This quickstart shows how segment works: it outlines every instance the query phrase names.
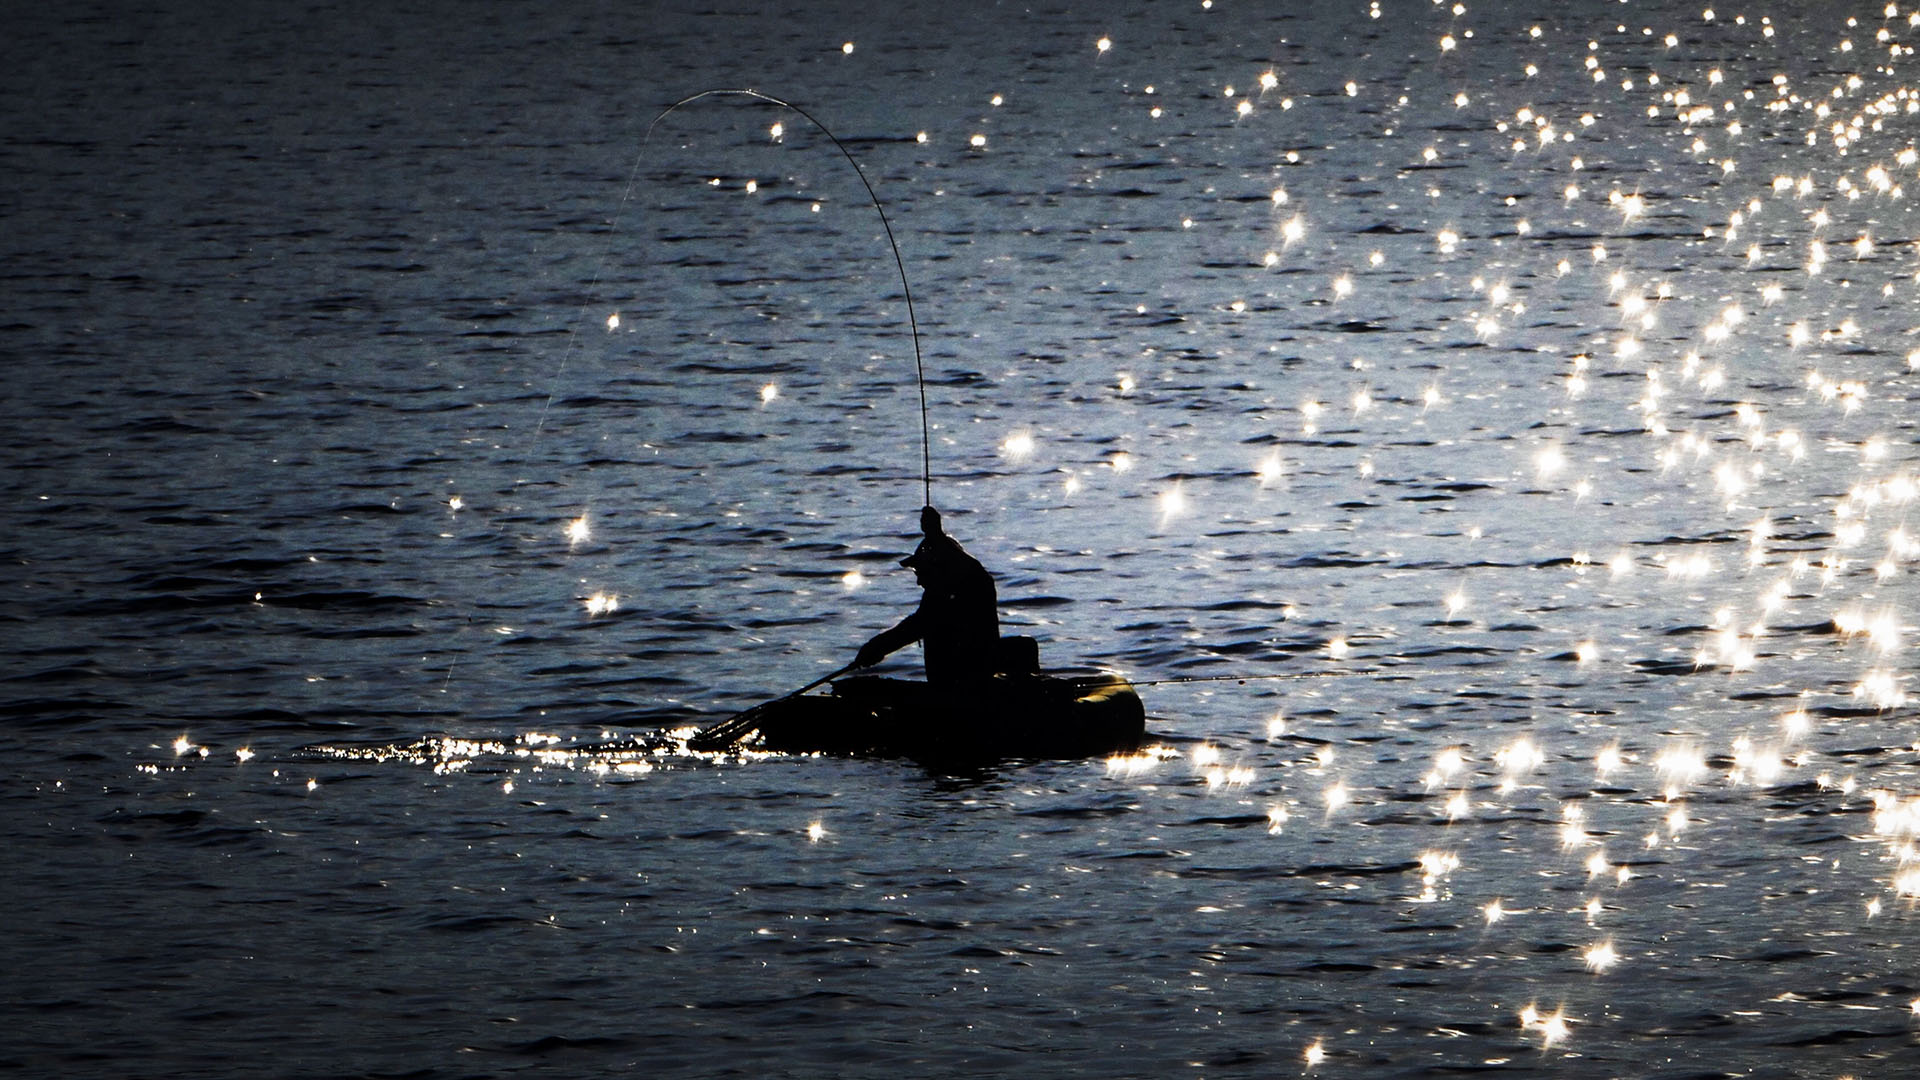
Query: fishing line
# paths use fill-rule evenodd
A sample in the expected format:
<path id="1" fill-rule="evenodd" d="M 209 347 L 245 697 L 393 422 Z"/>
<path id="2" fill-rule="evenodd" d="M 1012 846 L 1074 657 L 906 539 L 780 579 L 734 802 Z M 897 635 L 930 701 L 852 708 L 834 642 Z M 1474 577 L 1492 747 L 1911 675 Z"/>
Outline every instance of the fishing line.
<path id="1" fill-rule="evenodd" d="M 931 506 L 931 437 L 923 354 L 911 286 L 890 220 L 869 179 L 853 154 L 824 123 L 801 106 L 750 88 L 714 88 L 692 94 L 668 105 L 650 121 L 637 148 L 614 213 L 607 219 L 610 241 L 604 246 L 588 280 L 580 316 L 566 332 L 566 342 L 523 456 L 530 461 L 574 355 L 580 349 L 580 333 L 589 313 L 597 304 L 600 285 L 605 276 L 611 248 L 638 187 L 650 140 L 661 123 L 676 110 L 706 98 L 720 96 L 746 96 L 796 113 L 827 137 L 851 166 L 866 192 L 883 228 L 898 274 L 907 311 L 914 361 L 922 439 L 923 505 Z M 449 663 L 446 680 L 450 685 L 454 665 Z M 609 329 L 616 324 L 617 315 L 609 319 Z"/>

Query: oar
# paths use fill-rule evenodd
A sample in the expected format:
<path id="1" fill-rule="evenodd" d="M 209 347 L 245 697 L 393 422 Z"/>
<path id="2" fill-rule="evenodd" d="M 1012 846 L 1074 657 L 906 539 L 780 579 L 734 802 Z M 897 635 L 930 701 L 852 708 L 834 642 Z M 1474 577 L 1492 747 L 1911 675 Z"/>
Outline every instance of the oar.
<path id="1" fill-rule="evenodd" d="M 687 745 L 692 750 L 706 752 L 722 750 L 734 745 L 756 730 L 766 710 L 810 691 L 853 670 L 857 664 L 851 663 L 819 678 L 779 698 L 758 704 L 698 732 L 689 739 Z"/>

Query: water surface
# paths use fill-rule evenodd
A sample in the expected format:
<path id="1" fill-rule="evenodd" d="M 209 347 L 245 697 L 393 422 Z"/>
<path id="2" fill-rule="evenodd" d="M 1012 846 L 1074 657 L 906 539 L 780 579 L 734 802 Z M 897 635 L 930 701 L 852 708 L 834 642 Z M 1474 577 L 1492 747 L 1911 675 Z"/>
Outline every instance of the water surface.
<path id="1" fill-rule="evenodd" d="M 1214 4 L 883 13 L 828 3 L 776 18 L 749 7 L 136 12 L 64 7 L 14 15 L 3 51 L 6 389 L 4 719 L 8 1065 L 58 1075 L 1143 1075 L 1906 1076 L 1914 1066 L 1915 726 L 1908 694 L 1914 589 L 1914 113 L 1904 9 L 1781 4 L 1765 12 L 1570 2 L 1529 20 L 1500 6 Z M 935 501 L 1053 666 L 1112 668 L 1142 681 L 1158 750 L 1132 760 L 1020 763 L 955 777 L 896 762 L 686 755 L 672 735 L 830 672 L 916 601 L 904 570 L 921 496 L 919 411 L 903 299 L 879 221 L 847 162 L 799 116 L 740 98 L 712 98 L 647 123 L 685 93 L 749 84 L 801 103 L 835 130 L 887 203 L 923 328 Z"/>

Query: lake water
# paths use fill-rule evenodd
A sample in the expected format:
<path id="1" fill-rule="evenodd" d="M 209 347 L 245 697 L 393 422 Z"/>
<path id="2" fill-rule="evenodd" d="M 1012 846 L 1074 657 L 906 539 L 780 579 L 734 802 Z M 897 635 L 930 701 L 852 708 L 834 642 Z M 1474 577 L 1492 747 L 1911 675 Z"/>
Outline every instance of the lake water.
<path id="1" fill-rule="evenodd" d="M 0 51 L 5 459 L 0 750 L 7 849 L 2 1065 L 52 1076 L 1115 1075 L 1909 1077 L 1919 1065 L 1920 729 L 1912 703 L 1920 244 L 1918 27 L 1903 6 L 1791 4 L 1741 10 L 1645 4 L 1215 3 L 1087 6 L 607 5 L 152 9 L 56 4 L 8 15 Z M 881 223 L 849 163 L 800 115 L 740 96 L 709 97 L 648 123 L 684 94 L 747 85 L 798 102 L 836 132 L 886 203 L 923 332 L 933 500 L 998 581 L 1004 624 L 1040 638 L 1045 662 L 1140 680 L 1156 749 L 1116 761 L 1019 762 L 956 777 L 897 762 L 686 753 L 675 735 L 828 673 L 918 599 L 906 570 L 922 494 L 920 418 L 905 305 Z"/>

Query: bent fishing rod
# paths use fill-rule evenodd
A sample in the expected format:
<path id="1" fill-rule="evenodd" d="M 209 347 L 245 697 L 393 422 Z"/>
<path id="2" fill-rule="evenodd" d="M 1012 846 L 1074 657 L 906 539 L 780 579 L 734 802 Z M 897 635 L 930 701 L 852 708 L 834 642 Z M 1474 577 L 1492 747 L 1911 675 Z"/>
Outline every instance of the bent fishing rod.
<path id="1" fill-rule="evenodd" d="M 676 110 L 712 96 L 743 96 L 793 112 L 818 129 L 845 158 L 861 182 L 880 221 L 897 269 L 906 308 L 913 351 L 922 441 L 923 506 L 931 507 L 931 437 L 923 354 L 911 286 L 890 220 L 871 182 L 850 150 L 822 121 L 797 104 L 750 88 L 712 88 L 688 95 L 665 107 L 650 121 L 637 149 L 622 196 L 612 220 L 615 231 L 638 185 L 649 142 L 658 126 Z M 548 415 L 559 392 L 560 377 L 564 374 L 579 344 L 578 329 L 570 328 L 552 388 L 546 397 L 533 430 L 532 439 L 537 442 L 545 430 Z M 606 270 L 604 252 L 588 284 L 589 296 L 597 289 Z M 450 683 L 454 667 L 450 663 L 446 677 Z"/>
<path id="2" fill-rule="evenodd" d="M 911 288 L 897 242 L 882 203 L 856 158 L 825 124 L 799 105 L 750 88 L 714 88 L 694 93 L 667 106 L 649 124 L 641 145 L 643 151 L 657 126 L 674 111 L 705 98 L 720 96 L 743 96 L 789 110 L 806 120 L 828 138 L 853 169 L 866 191 L 882 225 L 895 262 L 905 301 L 913 350 L 922 434 L 923 484 L 923 505 L 931 506 L 930 433 L 925 375 L 916 313 Z"/>

